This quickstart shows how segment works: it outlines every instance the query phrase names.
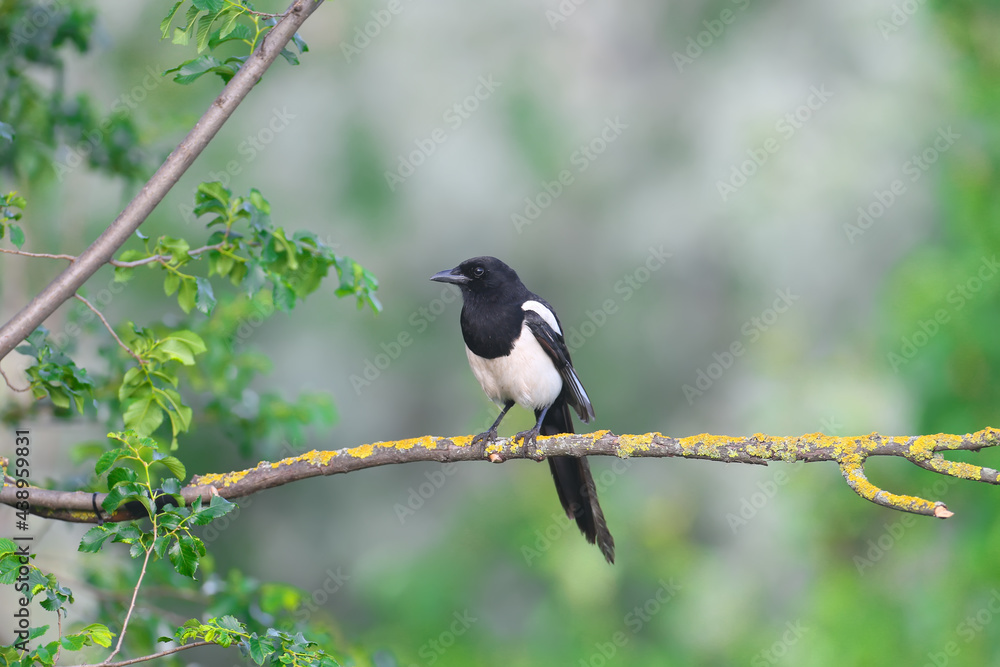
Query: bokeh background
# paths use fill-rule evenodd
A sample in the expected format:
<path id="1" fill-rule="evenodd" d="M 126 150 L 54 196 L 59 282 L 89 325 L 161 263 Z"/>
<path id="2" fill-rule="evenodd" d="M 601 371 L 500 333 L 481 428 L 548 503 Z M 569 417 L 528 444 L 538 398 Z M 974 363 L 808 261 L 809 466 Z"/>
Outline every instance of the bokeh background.
<path id="1" fill-rule="evenodd" d="M 142 229 L 197 240 L 208 235 L 186 212 L 198 182 L 220 178 L 239 193 L 256 186 L 269 198 L 276 224 L 315 232 L 379 276 L 383 312 L 377 316 L 334 297 L 331 283 L 289 315 L 276 315 L 240 341 L 271 359 L 273 371 L 244 392 L 248 411 L 263 392 L 329 394 L 337 407 L 338 421 L 297 441 L 264 440 L 249 454 L 207 426 L 182 439 L 180 453 L 191 472 L 225 471 L 300 452 L 422 435 L 480 432 L 496 414 L 467 367 L 458 324 L 460 302 L 427 277 L 476 254 L 498 255 L 556 307 L 567 330 L 579 332 L 573 358 L 599 415 L 593 427 L 621 433 L 826 434 L 970 432 L 998 423 L 1000 186 L 999 4 L 992 2 L 718 2 L 605 4 L 590 2 L 437 2 L 344 0 L 322 6 L 301 31 L 311 49 L 296 68 L 279 61 Z M 905 515 L 866 503 L 847 488 L 834 464 L 745 466 L 663 459 L 620 463 L 592 460 L 618 556 L 612 567 L 562 519 L 546 465 L 515 461 L 502 466 L 411 464 L 301 482 L 255 496 L 211 540 L 215 577 L 237 567 L 249 577 L 295 585 L 311 596 L 301 614 L 326 627 L 361 665 L 1000 665 L 1000 513 L 996 488 L 939 478 L 900 460 L 870 461 L 869 476 L 884 488 L 945 501 L 957 515 L 946 522 Z M 96 49 L 71 59 L 65 86 L 91 94 L 109 112 L 118 97 L 192 55 L 158 38 L 158 24 L 170 4 L 100 0 Z M 138 186 L 80 169 L 45 184 L 14 183 L 31 201 L 24 225 L 33 251 L 78 253 L 113 219 Z M 132 112 L 153 165 L 175 145 L 220 88 L 207 77 L 188 87 L 160 77 Z M 74 583 L 81 621 L 96 609 L 101 593 L 74 552 L 84 527 L 47 522 L 38 541 L 39 565 Z M 100 424 L 52 422 L 33 421 L 39 468 L 55 480 L 87 473 L 66 456 L 73 443 L 105 433 Z M 155 281 L 138 279 L 105 309 L 112 320 L 176 322 L 180 312 Z M 5 257 L 0 262 L 3 318 L 10 317 L 55 274 L 56 264 Z M 201 664 L 241 664 L 236 653 L 217 650 L 182 658 Z M 995 452 L 952 457 L 997 466 Z M 509 434 L 530 423 L 523 411 L 504 424 Z M 97 363 L 92 343 L 83 343 L 77 361 Z M 0 386 L 0 403 L 25 400 Z M 68 315 L 66 306 L 48 324 L 55 331 Z M 90 284 L 97 291 L 112 277 L 103 271 Z M 745 352 L 727 359 L 734 342 Z"/>

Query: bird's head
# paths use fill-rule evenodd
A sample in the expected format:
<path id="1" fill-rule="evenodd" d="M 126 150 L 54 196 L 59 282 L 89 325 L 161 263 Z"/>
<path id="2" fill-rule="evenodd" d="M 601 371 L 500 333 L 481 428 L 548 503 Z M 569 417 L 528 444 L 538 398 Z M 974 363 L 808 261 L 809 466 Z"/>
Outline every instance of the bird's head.
<path id="1" fill-rule="evenodd" d="M 453 269 L 441 271 L 433 275 L 430 279 L 434 281 L 455 284 L 459 286 L 464 293 L 472 293 L 481 294 L 496 290 L 508 285 L 520 285 L 520 280 L 513 269 L 497 258 L 488 256 L 482 256 L 466 260 Z"/>

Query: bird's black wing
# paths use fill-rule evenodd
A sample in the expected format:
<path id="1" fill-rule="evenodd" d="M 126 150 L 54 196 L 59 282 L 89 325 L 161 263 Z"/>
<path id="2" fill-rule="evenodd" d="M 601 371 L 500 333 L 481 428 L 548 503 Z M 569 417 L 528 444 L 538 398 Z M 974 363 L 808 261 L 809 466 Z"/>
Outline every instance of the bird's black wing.
<path id="1" fill-rule="evenodd" d="M 569 352 L 562 335 L 555 331 L 543 318 L 540 314 L 533 310 L 524 310 L 524 322 L 532 332 L 543 349 L 552 360 L 562 379 L 568 404 L 574 408 L 582 421 L 589 423 L 595 416 L 594 408 L 583 386 L 572 365 Z"/>

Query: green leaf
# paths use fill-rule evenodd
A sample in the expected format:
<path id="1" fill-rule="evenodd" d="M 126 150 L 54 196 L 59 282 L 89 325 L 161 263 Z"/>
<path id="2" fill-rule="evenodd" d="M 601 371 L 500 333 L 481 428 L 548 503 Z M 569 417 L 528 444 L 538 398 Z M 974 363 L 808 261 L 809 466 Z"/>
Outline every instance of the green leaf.
<path id="1" fill-rule="evenodd" d="M 236 21 L 242 14 L 241 10 L 234 8 L 227 10 L 226 18 L 219 32 L 219 38 L 223 40 L 231 34 L 237 26 Z"/>
<path id="2" fill-rule="evenodd" d="M 258 665 L 262 664 L 268 654 L 274 650 L 269 642 L 263 642 L 254 634 L 246 639 L 246 643 L 250 658 Z"/>
<path id="3" fill-rule="evenodd" d="M 133 429 L 138 435 L 148 436 L 159 427 L 163 419 L 163 412 L 151 393 L 130 403 L 123 416 L 126 428 Z"/>
<path id="4" fill-rule="evenodd" d="M 112 513 L 123 503 L 130 500 L 136 500 L 143 503 L 149 511 L 150 507 L 148 496 L 145 494 L 146 489 L 142 484 L 134 483 L 122 483 L 118 484 L 111 489 L 105 498 L 101 505 L 108 513 Z"/>
<path id="5" fill-rule="evenodd" d="M 132 395 L 140 385 L 144 384 L 146 380 L 146 376 L 142 368 L 137 366 L 130 369 L 126 372 L 123 378 L 122 383 L 119 389 L 118 396 L 120 401 Z"/>
<path id="6" fill-rule="evenodd" d="M 49 386 L 48 389 L 50 399 L 55 406 L 64 409 L 68 409 L 70 405 L 70 395 L 62 387 L 54 386 Z"/>
<path id="7" fill-rule="evenodd" d="M 221 182 L 218 181 L 202 182 L 197 189 L 197 198 L 199 202 L 205 201 L 210 199 L 216 201 L 224 208 L 220 209 L 224 212 L 228 207 L 231 196 L 231 192 L 223 186 Z"/>
<path id="8" fill-rule="evenodd" d="M 80 630 L 79 634 L 87 635 L 94 643 L 105 648 L 111 647 L 113 636 L 109 629 L 103 624 L 96 623 L 88 625 Z"/>
<path id="9" fill-rule="evenodd" d="M 17 545 L 11 540 L 7 538 L 0 538 L 0 556 L 9 553 L 16 553 L 18 549 Z"/>
<path id="10" fill-rule="evenodd" d="M 134 268 L 130 267 L 114 267 L 114 281 L 117 283 L 126 283 L 130 281 L 134 274 Z"/>
<path id="11" fill-rule="evenodd" d="M 190 35 L 189 31 L 186 30 L 179 27 L 175 27 L 172 39 L 172 44 L 184 46 L 189 43 Z M 175 69 L 164 71 L 164 75 L 177 70 Z"/>
<path id="12" fill-rule="evenodd" d="M 220 628 L 235 632 L 244 632 L 247 628 L 232 615 L 224 615 L 222 617 L 210 620 L 210 622 L 214 621 Z"/>
<path id="13" fill-rule="evenodd" d="M 197 569 L 200 557 L 205 554 L 205 549 L 201 540 L 189 535 L 181 535 L 168 551 L 169 558 L 175 569 L 179 574 L 193 578 Z"/>
<path id="14" fill-rule="evenodd" d="M 176 273 L 171 272 L 166 275 L 164 281 L 164 289 L 166 296 L 170 296 L 175 292 L 176 292 L 181 282 L 180 276 Z"/>
<path id="15" fill-rule="evenodd" d="M 196 278 L 197 287 L 196 298 L 196 305 L 198 309 L 207 315 L 210 315 L 216 304 L 216 299 L 210 281 L 200 276 Z"/>
<path id="16" fill-rule="evenodd" d="M 169 418 L 170 418 L 173 437 L 171 444 L 171 450 L 177 449 L 177 435 L 189 430 L 194 411 L 189 406 L 180 405 L 176 409 L 167 412 Z"/>
<path id="17" fill-rule="evenodd" d="M 137 474 L 132 468 L 122 466 L 114 468 L 108 473 L 107 484 L 109 490 L 119 484 L 136 482 L 137 478 Z"/>
<path id="18" fill-rule="evenodd" d="M 186 471 L 185 467 L 180 460 L 173 456 L 166 456 L 156 461 L 165 466 L 177 479 L 182 480 L 186 477 Z"/>
<path id="19" fill-rule="evenodd" d="M 190 522 L 196 525 L 206 525 L 212 521 L 236 509 L 237 505 L 219 496 L 213 496 L 210 505 L 202 508 L 192 513 Z"/>
<path id="20" fill-rule="evenodd" d="M 161 22 L 160 27 L 162 40 L 168 38 L 170 25 L 179 7 L 183 4 L 183 0 L 177 0 Z"/>
<path id="21" fill-rule="evenodd" d="M 99 552 L 105 543 L 110 539 L 115 536 L 116 532 L 111 530 L 106 525 L 99 525 L 93 527 L 85 533 L 79 545 L 78 549 L 80 552 L 91 553 Z"/>
<path id="22" fill-rule="evenodd" d="M 185 313 L 190 313 L 191 309 L 195 306 L 195 299 L 197 291 L 197 286 L 195 280 L 185 279 L 182 284 L 178 296 L 178 304 Z"/>
<path id="23" fill-rule="evenodd" d="M 211 13 L 218 13 L 224 8 L 224 0 L 192 0 L 192 5 L 198 9 L 203 11 L 207 11 Z"/>
<path id="24" fill-rule="evenodd" d="M 196 34 L 196 44 L 197 50 L 200 54 L 207 47 L 211 33 L 211 28 L 218 16 L 216 13 L 209 13 L 202 16 L 198 19 Z"/>
<path id="25" fill-rule="evenodd" d="M 25 242 L 25 237 L 23 231 L 18 225 L 11 223 L 8 227 L 10 231 L 10 242 L 20 250 Z"/>
<path id="26" fill-rule="evenodd" d="M 95 474 L 100 475 L 112 467 L 115 462 L 121 458 L 128 455 L 128 450 L 123 448 L 116 448 L 103 453 L 100 457 L 95 466 Z"/>
<path id="27" fill-rule="evenodd" d="M 167 354 L 169 359 L 180 361 L 183 365 L 190 366 L 195 363 L 194 355 L 186 342 L 173 338 L 165 338 L 158 343 L 157 349 Z"/>
<path id="28" fill-rule="evenodd" d="M 208 73 L 215 72 L 219 73 L 231 71 L 232 68 L 226 67 L 214 57 L 206 54 L 194 59 L 185 62 L 176 68 L 168 70 L 164 73 L 175 73 L 174 81 L 183 85 L 187 85 L 193 82 L 203 75 Z M 175 31 L 174 43 L 177 43 L 177 35 Z"/>

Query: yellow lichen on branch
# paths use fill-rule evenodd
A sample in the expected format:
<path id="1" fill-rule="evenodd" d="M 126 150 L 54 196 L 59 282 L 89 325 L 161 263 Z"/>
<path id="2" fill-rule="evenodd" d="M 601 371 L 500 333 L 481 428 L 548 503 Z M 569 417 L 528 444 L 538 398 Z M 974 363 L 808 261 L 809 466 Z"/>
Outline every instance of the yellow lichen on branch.
<path id="1" fill-rule="evenodd" d="M 366 444 L 334 450 L 315 450 L 275 462 L 262 462 L 248 470 L 198 475 L 180 492 L 186 503 L 200 497 L 207 502 L 215 493 L 231 500 L 307 478 L 352 472 L 371 467 L 419 461 L 452 462 L 486 460 L 500 462 L 514 458 L 545 458 L 551 456 L 613 456 L 621 458 L 651 458 L 674 457 L 762 465 L 772 462 L 837 462 L 849 487 L 867 501 L 898 510 L 943 518 L 952 514 L 941 502 L 884 491 L 866 478 L 863 465 L 872 456 L 892 456 L 902 458 L 930 471 L 953 478 L 999 484 L 997 469 L 944 459 L 942 452 L 964 450 L 972 451 L 1000 445 L 1000 430 L 991 428 L 965 435 L 940 434 L 908 437 L 889 437 L 873 433 L 861 436 L 835 437 L 813 432 L 799 436 L 770 436 L 758 433 L 747 437 L 704 434 L 675 438 L 656 432 L 634 435 L 618 435 L 606 430 L 585 434 L 567 434 L 539 437 L 535 448 L 527 448 L 509 438 L 498 439 L 485 450 L 471 446 L 472 436 L 444 437 L 428 436 Z M 126 509 L 115 513 L 114 518 L 98 517 L 93 508 L 103 501 L 105 494 L 56 491 L 31 487 L 32 511 L 43 516 L 74 522 L 121 521 L 141 515 Z M 0 494 L 0 503 L 14 506 L 17 501 L 12 479 L 5 478 Z"/>

